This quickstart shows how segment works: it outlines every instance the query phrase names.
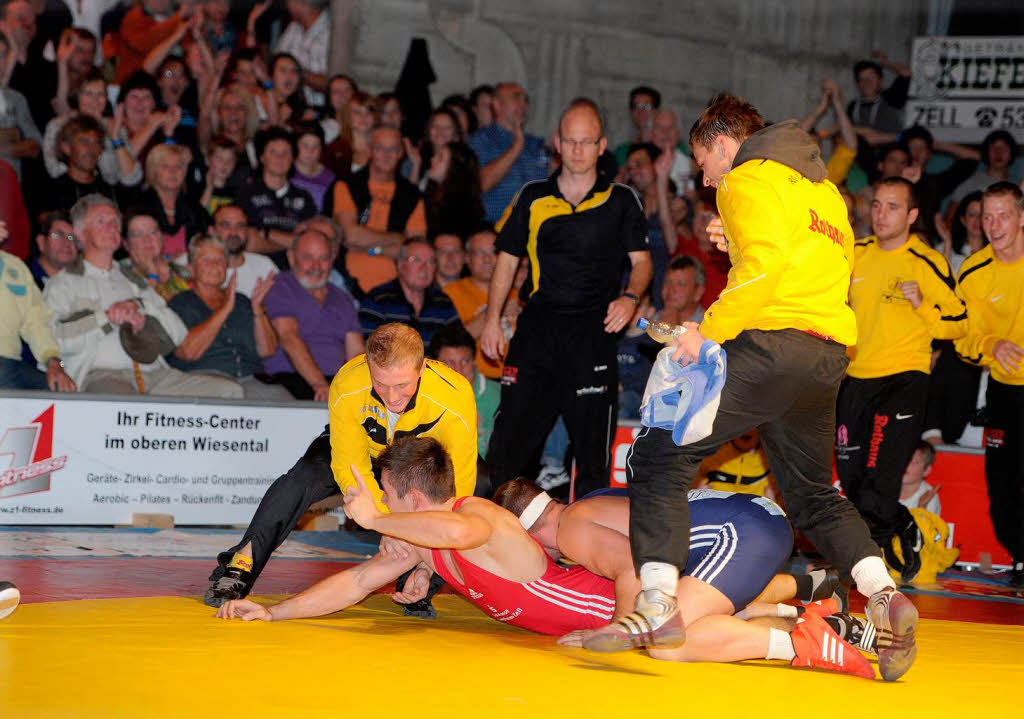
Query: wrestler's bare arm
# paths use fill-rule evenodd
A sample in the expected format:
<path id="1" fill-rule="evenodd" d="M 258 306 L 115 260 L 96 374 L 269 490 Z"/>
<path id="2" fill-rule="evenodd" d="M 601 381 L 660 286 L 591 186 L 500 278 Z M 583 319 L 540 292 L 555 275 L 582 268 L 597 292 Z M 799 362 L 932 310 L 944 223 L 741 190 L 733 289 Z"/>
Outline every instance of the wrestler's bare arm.
<path id="1" fill-rule="evenodd" d="M 249 600 L 235 600 L 227 602 L 218 610 L 217 616 L 225 619 L 237 618 L 273 621 L 322 616 L 343 610 L 361 601 L 373 591 L 386 585 L 422 562 L 422 558 L 417 551 L 403 558 L 387 557 L 380 554 L 360 564 L 326 578 L 281 603 L 265 607 Z"/>
<path id="2" fill-rule="evenodd" d="M 570 519 L 568 513 L 562 520 L 557 537 L 558 547 L 563 555 L 594 573 L 615 581 L 616 617 L 632 612 L 634 600 L 641 587 L 633 566 L 628 536 L 594 521 L 580 517 Z"/>

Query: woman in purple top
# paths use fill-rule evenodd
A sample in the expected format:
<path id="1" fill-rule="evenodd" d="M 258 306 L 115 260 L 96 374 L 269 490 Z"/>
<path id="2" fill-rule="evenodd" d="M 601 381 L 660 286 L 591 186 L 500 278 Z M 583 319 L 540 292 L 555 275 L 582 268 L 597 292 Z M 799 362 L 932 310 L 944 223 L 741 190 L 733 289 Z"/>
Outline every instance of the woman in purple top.
<path id="1" fill-rule="evenodd" d="M 350 359 L 364 352 L 364 344 L 357 312 L 350 296 L 327 281 L 338 250 L 336 244 L 319 231 L 310 229 L 298 236 L 287 254 L 291 269 L 276 276 L 274 283 L 264 302 L 265 309 L 279 337 L 279 347 L 276 353 L 265 361 L 265 372 L 287 388 L 298 399 L 327 400 L 331 378 Z"/>
<path id="2" fill-rule="evenodd" d="M 304 189 L 312 195 L 318 212 L 322 212 L 325 195 L 336 179 L 334 172 L 321 162 L 321 155 L 324 144 L 324 135 L 322 127 L 317 123 L 304 123 L 296 126 L 297 154 L 291 179 L 292 184 Z"/>

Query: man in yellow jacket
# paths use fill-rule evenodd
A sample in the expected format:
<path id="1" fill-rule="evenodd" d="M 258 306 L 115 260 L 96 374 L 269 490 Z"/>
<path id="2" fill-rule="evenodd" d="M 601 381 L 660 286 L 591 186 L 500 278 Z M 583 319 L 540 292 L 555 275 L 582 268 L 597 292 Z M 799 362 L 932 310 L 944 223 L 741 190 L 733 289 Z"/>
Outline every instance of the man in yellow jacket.
<path id="1" fill-rule="evenodd" d="M 985 452 L 985 470 L 990 502 L 990 515 L 997 538 L 1013 557 L 1013 568 L 1009 578 L 1011 586 L 1024 589 L 1024 436 L 1024 270 L 1024 196 L 1020 188 L 1009 182 L 998 182 L 986 188 L 982 201 L 982 228 L 991 243 L 964 261 L 959 278 L 962 294 L 967 303 L 969 319 L 967 335 L 954 343 L 958 354 L 968 362 L 988 367 L 991 373 L 986 393 Z"/>
<path id="2" fill-rule="evenodd" d="M 387 511 L 381 500 L 380 475 L 376 460 L 395 439 L 405 436 L 431 437 L 439 441 L 453 458 L 457 496 L 473 495 L 476 483 L 477 453 L 477 418 L 474 392 L 466 379 L 439 361 L 425 359 L 422 337 L 412 328 L 399 322 L 381 325 L 366 341 L 366 354 L 353 358 L 336 373 L 329 393 L 329 428 L 307 450 L 294 467 L 275 481 L 267 491 L 240 543 L 220 555 L 204 602 L 210 606 L 245 597 L 272 554 L 312 504 L 357 486 L 352 467 L 364 477 L 377 479 L 369 488 L 381 511 Z M 432 614 L 428 599 L 413 611 Z"/>
<path id="3" fill-rule="evenodd" d="M 903 474 L 921 439 L 928 394 L 933 339 L 953 340 L 966 335 L 968 315 L 947 259 L 910 231 L 918 215 L 915 186 L 902 177 L 890 177 L 877 181 L 871 206 L 873 235 L 857 241 L 849 302 L 857 318 L 858 340 L 837 400 L 836 469 L 844 491 L 867 522 L 874 540 L 884 549 L 892 566 L 902 566 L 902 579 L 909 584 L 919 570 L 922 537 L 911 514 L 899 501 Z M 902 559 L 897 563 L 891 549 L 893 537 L 898 535 Z"/>
<path id="4" fill-rule="evenodd" d="M 679 574 L 688 559 L 690 523 L 687 492 L 702 459 L 723 443 L 757 426 L 791 520 L 846 577 L 852 577 L 869 600 L 869 613 L 885 642 L 879 651 L 881 676 L 892 681 L 908 670 L 915 656 L 916 608 L 896 589 L 867 527 L 853 506 L 830 485 L 836 395 L 847 366 L 846 347 L 856 343 L 856 320 L 847 302 L 855 243 L 843 198 L 827 177 L 817 144 L 791 120 L 766 128 L 758 110 L 740 98 L 724 95 L 715 98 L 694 124 L 689 138 L 696 162 L 703 172 L 705 185 L 717 187 L 717 203 L 732 265 L 727 286 L 699 324 L 691 323 L 677 340 L 676 359 L 694 361 L 705 338 L 721 343 L 729 363 L 711 435 L 690 445 L 675 446 L 670 431 L 644 427 L 633 443 L 626 465 L 631 504 L 630 535 L 633 558 L 643 588 L 635 611 L 591 636 L 588 648 L 612 650 L 639 645 L 660 645 L 662 637 L 677 637 L 682 623 L 674 596 Z"/>

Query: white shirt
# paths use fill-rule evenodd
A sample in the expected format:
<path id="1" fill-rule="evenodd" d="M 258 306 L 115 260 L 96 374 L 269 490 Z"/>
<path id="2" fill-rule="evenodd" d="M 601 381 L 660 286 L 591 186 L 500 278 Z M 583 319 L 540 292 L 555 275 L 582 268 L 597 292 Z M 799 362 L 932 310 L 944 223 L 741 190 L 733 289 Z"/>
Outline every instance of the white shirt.
<path id="1" fill-rule="evenodd" d="M 225 285 L 230 281 L 231 277 L 237 273 L 236 291 L 250 298 L 258 280 L 271 275 L 276 275 L 278 271 L 276 265 L 267 257 L 257 253 L 243 252 L 243 264 L 236 268 L 228 268 Z"/>
<path id="2" fill-rule="evenodd" d="M 322 11 L 307 31 L 300 23 L 293 21 L 286 27 L 278 42 L 277 52 L 286 52 L 294 56 L 304 71 L 327 75 L 328 52 L 331 29 L 329 14 L 327 11 Z M 324 95 L 305 87 L 307 103 L 316 106 L 324 104 Z"/>
<path id="3" fill-rule="evenodd" d="M 110 270 L 104 270 L 84 260 L 84 276 L 94 280 L 94 285 L 98 290 L 100 308 L 105 308 L 134 296 L 134 289 L 115 261 Z M 133 361 L 121 345 L 119 332 L 116 328 L 113 332 L 103 334 L 99 341 L 92 369 L 123 370 L 133 369 Z M 144 371 L 162 366 L 162 357 L 151 365 L 139 365 Z"/>
<path id="4" fill-rule="evenodd" d="M 916 491 L 910 496 L 904 499 L 902 497 L 899 501 L 901 504 L 909 509 L 919 507 L 919 503 L 922 496 L 934 488 L 927 481 L 922 481 Z M 923 508 L 937 515 L 941 516 L 941 505 L 937 492 Z"/>

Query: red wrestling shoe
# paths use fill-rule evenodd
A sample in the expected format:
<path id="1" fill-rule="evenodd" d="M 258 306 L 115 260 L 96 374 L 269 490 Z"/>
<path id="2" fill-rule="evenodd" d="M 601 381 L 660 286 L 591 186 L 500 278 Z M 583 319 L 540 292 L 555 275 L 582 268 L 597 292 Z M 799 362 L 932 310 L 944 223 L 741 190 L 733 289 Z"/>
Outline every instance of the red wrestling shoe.
<path id="1" fill-rule="evenodd" d="M 808 667 L 824 669 L 835 672 L 849 674 L 868 679 L 875 679 L 874 671 L 870 664 L 857 649 L 839 637 L 820 616 L 809 612 L 798 620 L 794 629 L 790 635 L 796 655 L 791 664 L 796 667 Z"/>

